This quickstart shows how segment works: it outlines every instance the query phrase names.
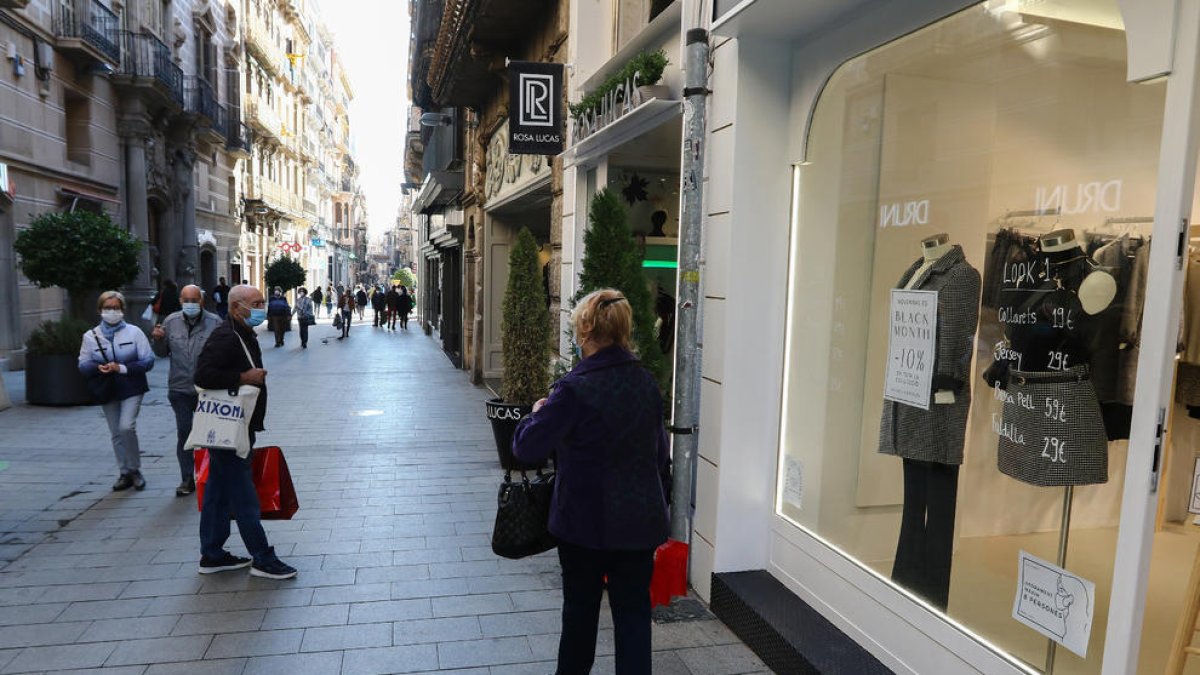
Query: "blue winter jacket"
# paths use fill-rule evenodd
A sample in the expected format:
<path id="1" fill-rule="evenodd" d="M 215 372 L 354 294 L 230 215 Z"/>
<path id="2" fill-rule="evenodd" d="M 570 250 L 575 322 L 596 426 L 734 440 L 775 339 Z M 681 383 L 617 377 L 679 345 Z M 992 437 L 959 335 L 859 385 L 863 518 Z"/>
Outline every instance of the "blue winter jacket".
<path id="1" fill-rule="evenodd" d="M 113 400 L 120 400 L 146 393 L 149 389 L 146 374 L 154 365 L 154 355 L 146 335 L 139 327 L 124 323 L 114 334 L 111 341 L 104 337 L 102 326 L 98 326 L 84 333 L 78 360 L 79 371 L 87 378 L 104 377 L 114 378 L 116 382 Z M 114 361 L 121 363 L 120 372 L 115 374 L 105 374 L 98 371 L 99 365 Z"/>
<path id="2" fill-rule="evenodd" d="M 557 451 L 556 476 L 549 530 L 562 541 L 599 550 L 643 550 L 656 548 L 667 539 L 669 528 L 667 493 L 670 478 L 669 457 L 661 394 L 653 377 L 630 352 L 612 346 L 584 359 L 556 384 L 543 407 L 520 422 L 513 438 L 513 453 L 523 461 L 538 461 Z"/>

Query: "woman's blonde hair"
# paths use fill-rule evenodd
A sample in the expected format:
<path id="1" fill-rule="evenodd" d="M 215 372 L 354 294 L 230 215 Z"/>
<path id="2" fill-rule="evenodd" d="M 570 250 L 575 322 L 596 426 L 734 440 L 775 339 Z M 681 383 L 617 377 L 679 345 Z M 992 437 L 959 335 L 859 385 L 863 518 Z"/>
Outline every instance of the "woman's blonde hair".
<path id="1" fill-rule="evenodd" d="M 579 301 L 571 315 L 571 325 L 578 343 L 589 338 L 601 344 L 613 344 L 633 353 L 632 338 L 632 309 L 629 302 L 621 292 L 613 289 L 606 288 L 591 292 Z"/>
<path id="2" fill-rule="evenodd" d="M 120 304 L 123 312 L 126 308 L 126 300 L 122 293 L 111 289 L 100 294 L 97 305 L 97 311 L 103 311 L 104 306 L 109 300 L 116 299 Z"/>

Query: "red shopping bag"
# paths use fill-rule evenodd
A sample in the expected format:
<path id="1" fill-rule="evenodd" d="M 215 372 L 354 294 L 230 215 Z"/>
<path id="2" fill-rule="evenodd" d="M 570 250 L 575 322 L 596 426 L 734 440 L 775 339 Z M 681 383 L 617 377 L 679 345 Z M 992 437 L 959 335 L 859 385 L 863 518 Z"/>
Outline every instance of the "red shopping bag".
<path id="1" fill-rule="evenodd" d="M 288 520 L 298 511 L 299 504 L 287 464 L 281 449 L 275 445 L 262 448 L 256 448 L 251 455 L 251 472 L 259 502 L 262 520 Z M 195 478 L 198 509 L 202 509 L 204 492 L 209 474 L 209 458 L 207 449 L 199 448 L 194 451 Z"/>
<path id="2" fill-rule="evenodd" d="M 687 596 L 688 544 L 670 539 L 656 550 L 650 590 L 652 607 L 660 605 L 670 605 L 672 598 L 676 596 Z"/>

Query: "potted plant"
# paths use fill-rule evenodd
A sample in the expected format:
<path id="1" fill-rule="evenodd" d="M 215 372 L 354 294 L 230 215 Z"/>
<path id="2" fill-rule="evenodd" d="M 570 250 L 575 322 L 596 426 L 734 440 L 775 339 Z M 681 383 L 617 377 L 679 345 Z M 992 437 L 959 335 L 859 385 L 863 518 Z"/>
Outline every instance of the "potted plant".
<path id="1" fill-rule="evenodd" d="M 616 193 L 604 188 L 593 197 L 589 210 L 589 227 L 584 236 L 584 250 L 576 302 L 592 291 L 602 288 L 613 288 L 622 292 L 632 308 L 634 344 L 643 365 L 655 376 L 665 396 L 669 392 L 671 369 L 661 350 L 655 331 L 655 317 L 649 283 L 642 267 L 642 256 L 629 225 L 624 207 Z"/>
<path id="2" fill-rule="evenodd" d="M 629 67 L 631 71 L 639 73 L 639 84 L 637 91 L 636 104 L 656 98 L 660 100 L 671 100 L 672 92 L 668 86 L 660 84 L 665 69 L 669 62 L 662 49 L 652 52 L 642 52 L 632 59 Z"/>
<path id="3" fill-rule="evenodd" d="M 546 395 L 549 384 L 549 342 L 551 334 L 550 319 L 538 261 L 538 246 L 528 228 L 522 228 L 510 253 L 508 282 L 502 306 L 502 351 L 504 371 L 500 398 L 486 401 L 486 414 L 492 425 L 501 465 L 506 470 L 536 469 L 540 466 L 522 464 L 514 458 L 511 447 L 513 434 L 519 421 L 530 414 L 534 402 Z"/>
<path id="4" fill-rule="evenodd" d="M 58 322 L 45 322 L 33 333 L 27 343 L 28 356 L 26 364 L 26 398 L 29 403 L 43 405 L 77 405 L 93 403 L 93 399 L 77 369 L 77 361 L 82 334 L 93 325 L 94 310 L 90 304 L 98 291 L 119 288 L 136 278 L 139 268 L 140 243 L 103 213 L 75 211 L 68 213 L 43 213 L 34 218 L 29 227 L 17 234 L 13 248 L 20 257 L 20 267 L 25 277 L 40 288 L 61 287 L 68 293 L 68 317 Z"/>
<path id="5" fill-rule="evenodd" d="M 306 277 L 306 272 L 300 263 L 288 256 L 282 256 L 266 266 L 263 277 L 267 287 L 267 295 L 269 299 L 275 288 L 280 288 L 285 295 L 291 290 L 304 284 Z M 289 317 L 284 327 L 285 332 L 291 332 L 291 322 Z"/>
<path id="6" fill-rule="evenodd" d="M 25 393 L 26 400 L 29 404 L 51 406 L 68 406 L 89 405 L 95 402 L 82 374 L 78 371 L 78 358 L 83 333 L 92 328 L 88 322 L 72 318 L 65 318 L 59 321 L 46 321 L 33 331 L 27 341 Z"/>

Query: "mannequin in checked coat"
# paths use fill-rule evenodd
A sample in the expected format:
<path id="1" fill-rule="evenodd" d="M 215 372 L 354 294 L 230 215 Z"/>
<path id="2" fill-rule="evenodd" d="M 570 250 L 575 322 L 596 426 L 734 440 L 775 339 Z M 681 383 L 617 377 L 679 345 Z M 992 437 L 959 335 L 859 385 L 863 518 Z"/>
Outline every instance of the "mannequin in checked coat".
<path id="1" fill-rule="evenodd" d="M 950 245 L 944 234 L 923 241 L 924 256 L 912 264 L 899 281 L 896 288 L 937 292 L 937 324 L 931 400 L 929 410 L 885 400 L 881 423 L 879 453 L 903 457 L 905 503 L 892 579 L 944 610 L 948 601 L 959 466 L 962 462 L 966 423 L 971 401 L 970 369 L 979 314 L 980 274 L 967 261 L 960 245 Z"/>

